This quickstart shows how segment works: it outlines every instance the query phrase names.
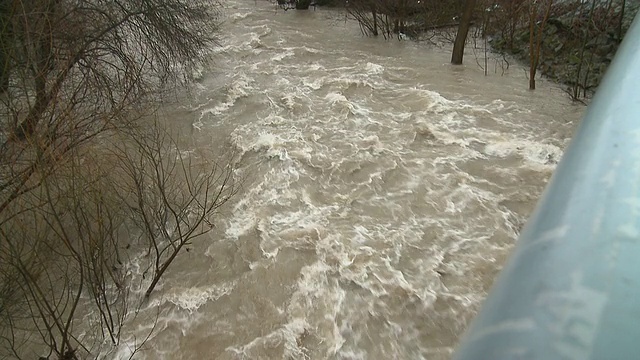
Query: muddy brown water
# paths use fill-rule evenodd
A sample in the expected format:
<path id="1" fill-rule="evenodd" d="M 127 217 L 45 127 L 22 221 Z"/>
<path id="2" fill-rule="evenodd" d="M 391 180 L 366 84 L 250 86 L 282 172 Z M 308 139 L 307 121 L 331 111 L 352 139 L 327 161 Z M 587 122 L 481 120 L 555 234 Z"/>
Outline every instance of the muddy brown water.
<path id="1" fill-rule="evenodd" d="M 234 149 L 238 176 L 246 179 L 243 189 L 218 219 L 218 228 L 176 261 L 151 303 L 162 307 L 155 331 L 137 358 L 156 359 L 449 359 L 456 343 L 483 300 L 569 140 L 584 108 L 571 104 L 560 88 L 541 79 L 535 92 L 528 91 L 525 70 L 512 62 L 503 75 L 500 61 L 490 58 L 488 77 L 477 64 L 473 50 L 468 50 L 464 66 L 449 66 L 450 49 L 416 42 L 363 38 L 357 26 L 337 10 L 278 11 L 267 1 L 226 1 L 220 48 L 215 50 L 215 63 L 200 74 L 192 97 L 168 113 L 196 146 Z M 150 324 L 138 323 L 132 333 L 144 334 Z M 126 341 L 116 357 L 127 356 Z"/>

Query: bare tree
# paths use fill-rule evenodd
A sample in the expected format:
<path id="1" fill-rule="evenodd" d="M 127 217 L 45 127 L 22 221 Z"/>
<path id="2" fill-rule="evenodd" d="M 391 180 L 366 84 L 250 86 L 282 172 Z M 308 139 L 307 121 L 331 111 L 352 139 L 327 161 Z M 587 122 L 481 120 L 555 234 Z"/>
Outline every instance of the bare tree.
<path id="1" fill-rule="evenodd" d="M 543 39 L 545 26 L 549 18 L 554 1 L 552 0 L 530 0 L 529 17 L 529 54 L 530 62 L 529 85 L 529 90 L 535 90 L 536 85 L 535 78 L 541 54 L 541 47 Z"/>
<path id="2" fill-rule="evenodd" d="M 623 26 L 625 14 L 626 0 L 622 0 L 620 6 L 620 10 L 618 15 L 617 36 L 618 39 L 622 39 L 623 33 Z"/>
<path id="3" fill-rule="evenodd" d="M 460 65 L 463 61 L 464 49 L 467 37 L 468 32 L 471 25 L 472 18 L 476 3 L 476 0 L 466 0 L 464 10 L 461 18 L 452 53 L 451 63 L 456 65 Z"/>
<path id="4" fill-rule="evenodd" d="M 31 207 L 24 208 L 26 198 L 12 204 L 12 210 L 22 210 L 22 214 L 6 222 L 1 231 L 4 240 L 0 246 L 1 270 L 4 277 L 3 286 L 9 286 L 12 291 L 3 300 L 10 303 L 21 299 L 10 308 L 3 308 L 1 314 L 0 341 L 16 358 L 23 358 L 30 347 L 40 348 L 59 359 L 74 359 L 82 354 L 89 354 L 91 345 L 84 341 L 89 338 L 107 338 L 114 344 L 118 344 L 120 329 L 127 312 L 127 289 L 122 287 L 123 275 L 117 271 L 120 260 L 117 250 L 116 235 L 124 218 L 117 205 L 109 201 L 109 183 L 105 181 L 105 172 L 96 167 L 87 172 L 87 164 L 79 161 L 81 157 L 72 157 L 63 166 L 65 171 L 48 175 L 37 189 L 29 193 Z M 79 309 L 87 306 L 95 310 L 97 326 L 95 332 L 84 328 L 80 337 L 74 325 Z M 21 338 L 28 347 L 24 349 L 15 342 Z M 91 300 L 87 301 L 83 296 L 88 294 Z M 84 160 L 89 159 L 85 153 Z"/>
<path id="5" fill-rule="evenodd" d="M 231 176 L 219 177 L 219 173 L 183 157 L 173 160 L 179 151 L 151 136 L 128 142 L 127 153 L 116 157 L 110 154 L 117 151 L 110 139 L 126 137 L 138 128 L 137 123 L 157 106 L 157 101 L 176 86 L 187 83 L 192 69 L 207 63 L 207 51 L 215 43 L 217 4 L 211 0 L 11 0 L 0 3 L 0 215 L 0 357 L 29 358 L 44 356 L 65 359 L 83 358 L 94 353 L 104 341 L 117 345 L 131 309 L 126 277 L 121 270 L 129 255 L 123 244 L 123 229 L 130 228 L 139 208 L 122 207 L 123 192 L 137 189 L 122 174 L 127 167 L 117 161 L 136 158 L 141 154 L 144 161 L 136 174 L 143 174 L 145 183 L 155 187 L 150 196 L 161 197 L 163 215 L 173 221 L 161 229 L 168 234 L 168 225 L 178 234 L 146 241 L 159 253 L 154 266 L 154 283 L 148 288 L 147 296 L 174 259 L 194 237 L 205 232 L 215 210 L 228 193 L 212 191 L 227 188 Z M 95 322 L 93 327 L 79 326 L 77 320 L 88 316 Z M 160 176 L 161 182 L 151 178 L 152 173 Z M 144 202 L 143 206 L 153 207 L 156 203 Z M 159 208 L 142 209 L 148 214 Z M 161 167 L 152 172 L 154 164 Z"/>
<path id="6" fill-rule="evenodd" d="M 121 270 L 131 254 L 127 252 L 133 240 L 126 235 L 131 232 L 142 232 L 141 245 L 149 248 L 151 277 L 144 294 L 147 298 L 171 264 L 192 240 L 210 230 L 213 226 L 215 211 L 235 193 L 230 166 L 218 166 L 206 157 L 195 158 L 182 152 L 161 126 L 156 124 L 144 131 L 138 130 L 110 137 L 115 143 L 105 147 L 85 147 L 44 179 L 38 189 L 29 193 L 33 204 L 43 204 L 23 211 L 30 217 L 15 216 L 0 231 L 4 240 L 0 245 L 0 273 L 3 287 L 0 317 L 0 354 L 9 353 L 18 358 L 28 358 L 30 349 L 60 359 L 75 359 L 93 355 L 103 347 L 104 340 L 114 346 L 119 344 L 123 328 L 138 309 L 129 293 L 126 274 Z M 76 327 L 73 322 L 80 318 L 92 319 L 95 326 Z M 136 345 L 135 352 L 143 345 L 143 341 Z M 21 206 L 21 202 L 14 202 L 11 206 Z"/>
<path id="7" fill-rule="evenodd" d="M 151 280 L 145 292 L 146 298 L 150 295 L 163 275 L 179 253 L 189 246 L 194 239 L 210 231 L 218 208 L 225 204 L 236 192 L 238 188 L 234 184 L 232 170 L 228 163 L 217 164 L 208 157 L 182 153 L 173 139 L 157 124 L 145 132 L 137 131 L 122 143 L 132 145 L 119 147 L 117 155 L 120 159 L 118 172 L 123 175 L 123 182 L 119 191 L 121 200 L 131 210 L 129 213 L 133 224 L 143 232 L 142 242 L 151 258 Z"/>
<path id="8" fill-rule="evenodd" d="M 363 34 L 368 35 L 377 36 L 381 34 L 387 39 L 391 38 L 395 34 L 406 33 L 410 25 L 415 26 L 417 14 L 422 13 L 425 8 L 426 4 L 429 0 L 422 1 L 398 0 L 354 0 L 349 2 L 347 9 L 348 14 L 358 21 Z"/>
<path id="9" fill-rule="evenodd" d="M 581 3 L 577 10 L 572 23 L 572 40 L 576 42 L 578 50 L 575 58 L 578 62 L 572 70 L 573 79 L 570 80 L 568 92 L 572 99 L 578 101 L 582 98 L 586 98 L 593 90 L 602 74 L 601 65 L 596 61 L 597 57 L 613 53 L 621 40 L 623 35 L 622 22 L 624 15 L 626 1 L 617 1 L 610 0 L 605 3 L 594 1 L 590 3 Z"/>
<path id="10" fill-rule="evenodd" d="M 377 36 L 380 34 L 379 30 L 382 24 L 383 29 L 387 28 L 387 26 L 384 22 L 385 17 L 381 13 L 384 3 L 380 0 L 355 0 L 348 3 L 348 5 L 346 9 L 348 14 L 352 16 L 359 23 L 361 31 L 365 35 Z M 383 31 L 383 35 L 386 37 L 387 33 Z"/>
<path id="11" fill-rule="evenodd" d="M 487 32 L 492 35 L 499 34 L 505 43 L 505 48 L 511 51 L 514 51 L 514 43 L 517 30 L 521 27 L 524 22 L 528 21 L 528 0 L 498 0 L 494 1 L 488 1 L 483 5 L 492 9 L 489 13 L 490 17 L 490 23 Z"/>
<path id="12" fill-rule="evenodd" d="M 214 40 L 216 7 L 209 0 L 132 0 L 124 1 L 14 0 L 4 9 L 2 41 L 5 66 L 4 76 L 8 77 L 9 85 L 1 102 L 0 143 L 3 151 L 0 160 L 2 178 L 0 184 L 0 212 L 12 201 L 38 184 L 33 181 L 36 172 L 45 174 L 55 169 L 56 159 L 62 157 L 71 149 L 93 138 L 101 132 L 126 125 L 136 118 L 141 105 L 189 74 L 189 69 L 203 61 L 203 56 Z"/>
<path id="13" fill-rule="evenodd" d="M 350 0 L 346 9 L 349 15 L 358 21 L 364 35 L 378 36 L 382 34 L 387 40 L 396 35 L 400 38 L 405 38 L 402 34 L 417 37 L 422 32 L 451 28 L 458 25 L 455 18 L 462 12 L 461 1 L 457 0 L 442 1 L 438 0 Z"/>

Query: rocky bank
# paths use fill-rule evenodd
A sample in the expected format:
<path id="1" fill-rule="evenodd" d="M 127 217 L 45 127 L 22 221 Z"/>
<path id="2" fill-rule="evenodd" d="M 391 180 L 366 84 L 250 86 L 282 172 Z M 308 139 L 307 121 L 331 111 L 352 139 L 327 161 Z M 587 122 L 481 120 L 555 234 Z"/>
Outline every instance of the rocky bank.
<path id="1" fill-rule="evenodd" d="M 640 6 L 640 1 L 627 1 L 622 21 L 620 24 L 620 5 L 608 9 L 605 2 L 596 7 L 592 15 L 590 6 L 574 7 L 558 5 L 544 26 L 539 70 L 543 75 L 567 86 L 567 92 L 576 99 L 592 96 L 608 66 L 611 62 L 624 36 Z M 491 45 L 497 51 L 510 54 L 529 65 L 529 23 L 522 23 L 515 31 L 512 41 L 499 33 L 492 36 Z"/>

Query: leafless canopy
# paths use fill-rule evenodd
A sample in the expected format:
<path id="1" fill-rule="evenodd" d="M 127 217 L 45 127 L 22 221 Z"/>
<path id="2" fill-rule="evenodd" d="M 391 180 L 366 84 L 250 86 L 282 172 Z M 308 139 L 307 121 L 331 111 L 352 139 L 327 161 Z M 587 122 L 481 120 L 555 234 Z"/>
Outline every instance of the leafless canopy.
<path id="1" fill-rule="evenodd" d="M 47 171 L 53 163 L 71 149 L 108 129 L 129 124 L 143 104 L 162 90 L 188 77 L 192 68 L 201 64 L 205 54 L 214 40 L 216 12 L 217 7 L 209 0 L 115 0 L 97 1 L 75 0 L 13 0 L 3 2 L 0 64 L 2 63 L 1 89 L 4 93 L 2 99 L 0 135 L 3 149 L 0 160 L 2 179 L 0 186 L 0 212 L 19 194 L 29 189 L 34 171 Z M 37 169 L 34 160 L 35 156 L 39 158 Z"/>
<path id="2" fill-rule="evenodd" d="M 154 272 L 154 283 L 149 285 L 147 296 L 180 250 L 196 236 L 210 230 L 215 211 L 232 193 L 230 168 L 207 161 L 194 162 L 190 156 L 183 156 L 159 124 L 147 119 L 166 93 L 189 81 L 193 69 L 206 64 L 208 50 L 214 45 L 219 7 L 215 0 L 8 0 L 0 2 L 0 357 L 73 359 L 93 354 L 104 344 L 117 344 L 126 319 L 129 315 L 127 274 L 122 271 L 130 244 L 121 240 L 136 229 L 143 234 L 138 241 L 156 252 L 149 260 Z M 79 317 L 93 319 L 92 332 L 76 325 Z M 161 236 L 168 226 L 174 227 L 169 238 Z M 141 214 L 165 221 L 145 222 Z M 137 198 L 144 200 L 133 204 L 127 200 Z"/>
<path id="3" fill-rule="evenodd" d="M 377 36 L 381 34 L 386 38 L 390 38 L 395 34 L 417 35 L 423 31 L 449 27 L 456 25 L 455 17 L 459 15 L 463 2 L 459 0 L 444 1 L 440 0 L 350 0 L 347 6 L 347 10 L 351 16 L 359 22 L 363 34 Z"/>

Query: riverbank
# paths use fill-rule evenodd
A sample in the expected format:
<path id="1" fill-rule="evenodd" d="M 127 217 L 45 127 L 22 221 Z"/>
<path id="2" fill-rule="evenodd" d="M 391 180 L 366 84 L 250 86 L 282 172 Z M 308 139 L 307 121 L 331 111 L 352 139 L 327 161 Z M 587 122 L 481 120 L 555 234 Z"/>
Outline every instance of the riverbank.
<path id="1" fill-rule="evenodd" d="M 541 74 L 565 86 L 568 94 L 575 100 L 592 96 L 614 56 L 640 5 L 639 1 L 627 1 L 624 8 L 604 2 L 598 5 L 558 5 L 542 28 L 542 36 L 539 69 Z M 522 22 L 509 34 L 497 32 L 491 33 L 490 44 L 496 52 L 510 55 L 529 65 L 529 51 L 530 31 L 528 22 Z M 541 27 L 541 20 L 536 24 Z"/>
<path id="2" fill-rule="evenodd" d="M 640 0 L 594 0 L 590 1 L 558 0 L 539 2 L 533 5 L 527 0 L 494 0 L 489 4 L 478 1 L 472 21 L 474 30 L 469 36 L 468 42 L 476 41 L 480 38 L 489 40 L 492 52 L 509 56 L 523 62 L 524 67 L 529 67 L 531 62 L 529 47 L 532 42 L 535 48 L 534 53 L 539 54 L 537 66 L 539 74 L 565 86 L 567 92 L 575 101 L 590 98 L 595 91 L 640 6 Z M 462 11 L 461 4 L 430 1 L 400 4 L 393 1 L 381 1 L 373 7 L 353 0 L 348 9 L 350 15 L 360 23 L 362 34 L 390 38 L 422 40 L 443 37 L 452 41 L 458 25 L 458 17 Z M 324 4 L 327 0 L 320 0 L 317 4 Z"/>

